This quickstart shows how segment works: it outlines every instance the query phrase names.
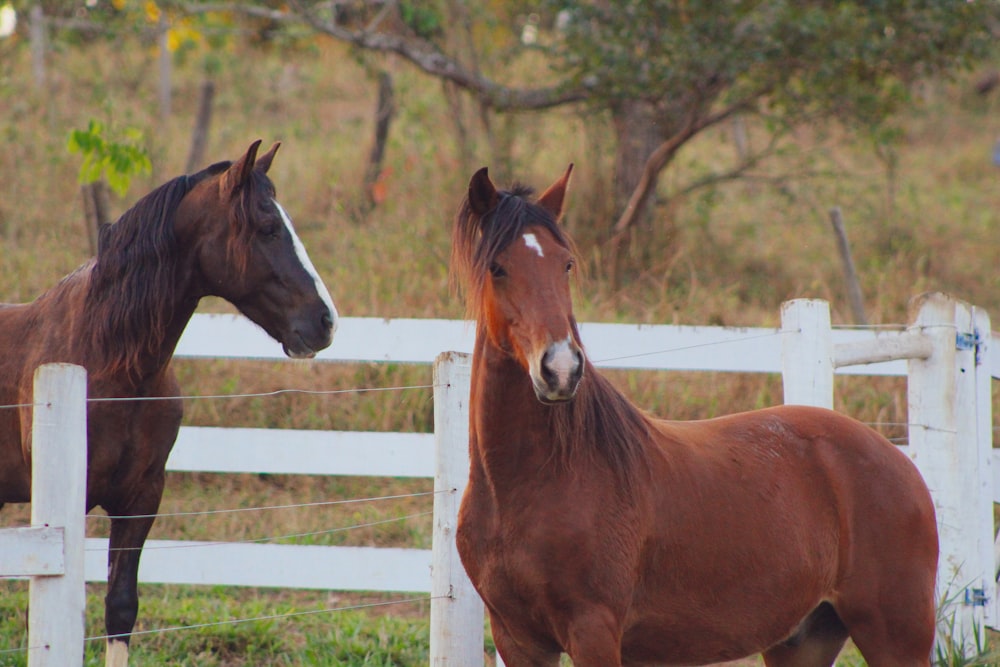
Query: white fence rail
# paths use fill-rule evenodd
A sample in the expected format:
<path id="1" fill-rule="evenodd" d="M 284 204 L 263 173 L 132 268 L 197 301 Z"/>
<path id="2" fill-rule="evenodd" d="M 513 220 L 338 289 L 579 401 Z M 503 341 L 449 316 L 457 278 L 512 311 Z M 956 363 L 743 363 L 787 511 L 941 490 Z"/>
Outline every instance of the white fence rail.
<path id="1" fill-rule="evenodd" d="M 614 368 L 784 373 L 787 396 L 796 402 L 832 402 L 832 373 L 902 376 L 922 361 L 905 361 L 915 355 L 937 363 L 960 346 L 961 367 L 945 373 L 952 380 L 966 368 L 974 369 L 978 389 L 971 393 L 950 381 L 941 385 L 934 402 L 960 405 L 956 418 L 973 424 L 979 456 L 974 495 L 942 500 L 936 492 L 939 512 L 952 517 L 952 504 L 967 512 L 973 502 L 977 519 L 961 528 L 976 532 L 973 538 L 944 539 L 949 566 L 965 547 L 977 540 L 973 565 L 984 569 L 985 518 L 996 488 L 989 470 L 1000 470 L 990 446 L 992 429 L 988 398 L 990 377 L 1000 377 L 1000 363 L 989 355 L 989 320 L 980 312 L 962 322 L 954 317 L 946 325 L 915 322 L 906 330 L 891 331 L 830 329 L 828 310 L 824 302 L 801 301 L 786 305 L 782 329 L 648 325 L 582 324 L 581 331 L 589 356 L 599 367 Z M 434 550 L 246 544 L 229 544 L 203 549 L 159 549 L 184 542 L 148 540 L 138 576 L 143 582 L 425 592 L 452 597 L 439 604 L 432 600 L 432 664 L 475 665 L 482 652 L 482 605 L 469 590 L 452 544 L 459 493 L 435 493 Z M 400 434 L 233 428 L 183 427 L 167 466 L 170 471 L 193 471 L 435 477 L 435 490 L 462 489 L 467 471 L 466 426 L 468 363 L 463 354 L 444 355 L 435 369 L 435 434 Z M 445 349 L 466 354 L 472 350 L 473 326 L 461 321 L 363 318 L 343 318 L 334 346 L 319 355 L 318 361 L 359 361 L 431 364 Z M 253 325 L 239 316 L 198 314 L 192 320 L 178 348 L 178 357 L 285 360 L 278 347 Z M 107 540 L 89 539 L 85 567 L 87 581 L 105 581 Z M 984 607 L 983 597 L 995 600 L 991 581 L 960 582 L 973 592 L 968 607 L 991 623 L 996 610 Z M 968 312 L 970 307 L 937 295 L 931 300 L 950 312 Z M 948 330 L 929 348 L 924 335 L 941 326 Z M 826 313 L 825 323 L 817 329 L 808 311 Z M 985 385 L 986 411 L 975 401 Z M 990 513 L 988 540 L 992 549 L 992 517 Z M 937 456 L 954 470 L 953 461 Z"/>

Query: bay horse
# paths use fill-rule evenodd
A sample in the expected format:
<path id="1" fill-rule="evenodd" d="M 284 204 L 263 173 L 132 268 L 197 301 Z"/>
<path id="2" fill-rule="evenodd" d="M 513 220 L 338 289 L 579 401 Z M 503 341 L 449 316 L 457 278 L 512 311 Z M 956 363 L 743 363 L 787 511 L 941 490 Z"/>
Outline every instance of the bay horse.
<path id="1" fill-rule="evenodd" d="M 258 157 L 259 139 L 235 162 L 220 162 L 192 175 L 177 177 L 148 193 L 114 223 L 101 229 L 97 255 L 29 304 L 7 304 L 0 308 L 0 404 L 31 404 L 34 370 L 46 362 L 70 362 L 87 368 L 89 399 L 130 397 L 160 400 L 89 402 L 87 410 L 88 462 L 86 508 L 102 507 L 112 517 L 105 616 L 108 638 L 106 660 L 108 667 L 126 666 L 130 637 L 138 611 L 137 572 L 142 547 L 153 524 L 164 487 L 166 462 L 182 420 L 180 388 L 169 363 L 183 330 L 203 296 L 223 297 L 280 343 L 288 357 L 308 358 L 330 345 L 337 321 L 336 309 L 266 175 L 279 145 Z M 0 503 L 30 501 L 31 407 L 0 410 Z"/>
<path id="2" fill-rule="evenodd" d="M 575 262 L 572 240 L 559 224 L 571 168 L 536 199 L 524 185 L 498 192 L 485 168 L 475 172 L 453 227 L 452 270 L 476 325 L 470 400 L 470 477 L 460 507 L 457 544 L 462 563 L 487 607 L 497 651 L 509 667 L 558 665 L 560 653 L 568 653 L 576 667 L 711 664 L 761 653 L 768 667 L 817 667 L 831 665 L 849 636 L 871 667 L 928 666 L 935 635 L 935 587 L 938 545 L 934 506 L 924 481 L 910 460 L 874 430 L 834 411 L 806 406 L 783 406 L 697 421 L 663 421 L 641 411 L 595 369 L 585 355 L 572 308 L 570 276 Z"/>

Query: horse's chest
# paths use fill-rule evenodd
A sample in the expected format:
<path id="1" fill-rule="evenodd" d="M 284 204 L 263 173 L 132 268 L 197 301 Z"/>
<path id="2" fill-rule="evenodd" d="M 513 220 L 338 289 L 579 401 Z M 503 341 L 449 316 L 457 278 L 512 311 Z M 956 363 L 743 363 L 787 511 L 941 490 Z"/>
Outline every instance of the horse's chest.
<path id="1" fill-rule="evenodd" d="M 172 405 L 173 401 L 150 401 L 133 403 L 127 402 L 94 403 L 88 414 L 88 497 L 93 502 L 101 502 L 113 486 L 125 483 L 138 483 L 149 474 L 161 474 L 180 424 L 180 409 Z"/>
<path id="2" fill-rule="evenodd" d="M 591 579 L 587 563 L 581 562 L 580 555 L 595 549 L 595 535 L 607 534 L 608 527 L 586 514 L 574 514 L 559 501 L 541 505 L 534 502 L 498 504 L 489 493 L 477 494 L 473 485 L 463 501 L 457 535 L 458 548 L 467 572 L 485 600 L 494 607 L 507 607 L 510 613 L 527 613 L 561 581 L 570 581 L 575 584 Z M 628 559 L 624 553 L 619 553 L 621 565 Z M 605 570 L 615 569 L 615 565 L 608 565 Z"/>

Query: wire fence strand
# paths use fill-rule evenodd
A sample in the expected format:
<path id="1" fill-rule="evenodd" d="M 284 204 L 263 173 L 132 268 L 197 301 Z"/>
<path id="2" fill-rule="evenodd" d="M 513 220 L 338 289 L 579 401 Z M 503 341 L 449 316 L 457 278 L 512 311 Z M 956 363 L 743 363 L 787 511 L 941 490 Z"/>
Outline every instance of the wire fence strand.
<path id="1" fill-rule="evenodd" d="M 98 552 L 110 551 L 114 552 L 135 551 L 145 551 L 161 549 L 182 549 L 227 546 L 237 544 L 257 544 L 280 540 L 332 534 L 404 521 L 409 519 L 432 515 L 431 510 L 408 515 L 359 524 L 323 530 L 247 539 L 223 541 L 189 542 L 161 545 L 148 545 L 133 547 L 95 548 L 85 548 L 85 551 Z"/>
<path id="2" fill-rule="evenodd" d="M 431 601 L 439 599 L 445 599 L 449 596 L 437 596 L 428 595 L 397 600 L 363 603 L 344 606 L 319 609 L 298 611 L 235 619 L 231 619 L 179 626 L 134 631 L 126 634 L 113 634 L 97 635 L 84 638 L 84 642 L 103 641 L 117 638 L 142 636 L 217 627 L 287 619 L 314 615 L 358 610 Z M 0 655 L 15 654 L 47 649 L 45 645 L 0 649 Z"/>
<path id="3" fill-rule="evenodd" d="M 432 389 L 438 386 L 434 384 L 421 384 L 415 385 L 337 389 L 324 390 L 320 389 L 284 388 L 261 392 L 221 394 L 158 396 L 112 397 L 87 398 L 86 403 L 133 402 L 149 402 L 182 400 L 186 401 L 209 400 L 220 400 L 273 397 L 288 394 L 294 394 L 322 396 L 400 391 L 422 389 Z M 46 405 L 31 402 L 0 405 L 0 409 L 15 409 L 33 407 L 46 407 Z"/>
<path id="4" fill-rule="evenodd" d="M 240 508 L 164 513 L 137 515 L 117 515 L 87 514 L 88 519 L 106 520 L 117 519 L 123 520 L 135 519 L 183 517 L 236 513 L 318 507 L 402 499 L 428 496 L 451 491 L 446 489 L 442 490 L 382 496 L 326 501 Z"/>

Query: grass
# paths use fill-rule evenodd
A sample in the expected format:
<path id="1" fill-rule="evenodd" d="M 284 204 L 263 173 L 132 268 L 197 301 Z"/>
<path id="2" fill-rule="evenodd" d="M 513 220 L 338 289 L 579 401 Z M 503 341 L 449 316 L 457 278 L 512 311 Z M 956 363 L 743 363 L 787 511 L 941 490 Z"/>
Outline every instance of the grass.
<path id="1" fill-rule="evenodd" d="M 579 320 L 775 327 L 781 302 L 798 296 L 829 299 L 835 324 L 851 319 L 826 210 L 842 207 L 871 323 L 905 323 L 909 298 L 926 289 L 950 292 L 1000 318 L 1000 272 L 996 271 L 1000 170 L 990 163 L 991 146 L 1000 134 L 997 97 L 976 99 L 963 84 L 929 84 L 922 100 L 907 116 L 892 200 L 885 172 L 868 147 L 835 130 L 802 128 L 785 142 L 783 158 L 768 167 L 767 180 L 716 186 L 658 204 L 655 229 L 633 242 L 631 263 L 612 286 L 601 240 L 612 220 L 609 199 L 613 143 L 606 119 L 580 109 L 517 115 L 496 122 L 494 143 L 469 109 L 471 165 L 462 162 L 459 140 L 437 86 L 392 58 L 378 61 L 393 75 L 399 109 L 386 155 L 386 200 L 366 217 L 359 214 L 360 186 L 372 132 L 375 86 L 355 59 L 331 41 L 319 39 L 290 54 L 236 45 L 215 55 L 221 64 L 207 161 L 236 158 L 254 138 L 284 141 L 270 176 L 343 315 L 459 318 L 463 308 L 447 288 L 448 226 L 473 170 L 485 164 L 502 184 L 517 179 L 542 188 L 576 162 L 566 222 L 579 241 L 586 274 L 575 296 Z M 96 117 L 112 128 L 141 128 L 154 163 L 153 175 L 135 180 L 127 198 L 112 201 L 119 214 L 150 188 L 183 171 L 202 73 L 197 56 L 176 65 L 172 115 L 162 120 L 156 102 L 156 59 L 147 45 L 126 39 L 116 44 L 57 42 L 48 62 L 49 84 L 44 91 L 33 89 L 27 45 L 0 40 L 0 290 L 0 301 L 29 301 L 88 258 L 76 172 L 79 158 L 65 150 L 66 135 Z M 414 604 L 333 612 L 137 637 L 133 652 L 136 664 L 209 665 L 418 665 L 427 664 L 428 606 Z M 429 389 L 350 395 L 188 402 L 185 424 L 356 430 L 430 431 L 433 413 Z M 169 475 L 162 511 L 299 503 L 427 491 L 431 481 L 184 473 Z M 176 367 L 186 394 L 250 393 L 284 387 L 403 387 L 429 383 L 430 369 L 395 365 L 280 363 L 177 360 Z M 386 599 L 375 595 L 143 585 L 138 630 L 340 607 Z M 699 418 L 781 402 L 778 377 L 708 373 L 614 372 L 611 377 L 646 409 L 678 419 Z M 427 511 L 431 500 L 421 497 L 357 507 L 268 512 L 253 517 L 217 515 L 191 520 L 160 519 L 151 536 L 162 539 L 233 539 L 311 531 Z M 901 380 L 837 378 L 836 405 L 895 438 L 906 419 L 905 385 Z M 735 151 L 723 126 L 695 140 L 663 176 L 665 194 L 707 168 L 731 165 Z M 325 543 L 428 547 L 430 520 L 409 519 L 388 530 L 339 533 L 313 540 Z M 0 582 L 0 647 L 23 647 L 26 594 L 23 583 Z M 101 587 L 89 588 L 87 635 L 101 635 Z M 6 507 L 0 517 L 4 526 L 27 522 L 26 507 Z M 0 654 L 0 665 L 25 665 L 24 654 Z M 99 664 L 100 641 L 87 646 L 88 664 Z M 229 311 L 228 305 L 209 299 L 201 310 Z M 91 519 L 90 535 L 105 535 L 106 523 Z M 760 140 L 760 129 L 750 124 L 750 140 Z"/>
<path id="2" fill-rule="evenodd" d="M 426 601 L 406 602 L 406 597 L 381 594 L 356 595 L 345 598 L 330 592 L 288 591 L 157 585 L 142 586 L 142 614 L 136 627 L 137 636 L 130 655 L 134 664 L 168 664 L 180 667 L 234 667 L 238 665 L 272 665 L 276 667 L 332 666 L 375 667 L 428 664 L 429 607 Z M 5 649 L 24 649 L 27 644 L 26 616 L 27 588 L 26 582 L 0 582 L 0 645 Z M 86 636 L 92 638 L 103 636 L 103 591 L 91 584 L 88 588 Z M 85 665 L 103 665 L 104 640 L 93 639 L 85 643 Z M 0 667 L 21 667 L 28 664 L 26 650 L 0 650 Z"/>

